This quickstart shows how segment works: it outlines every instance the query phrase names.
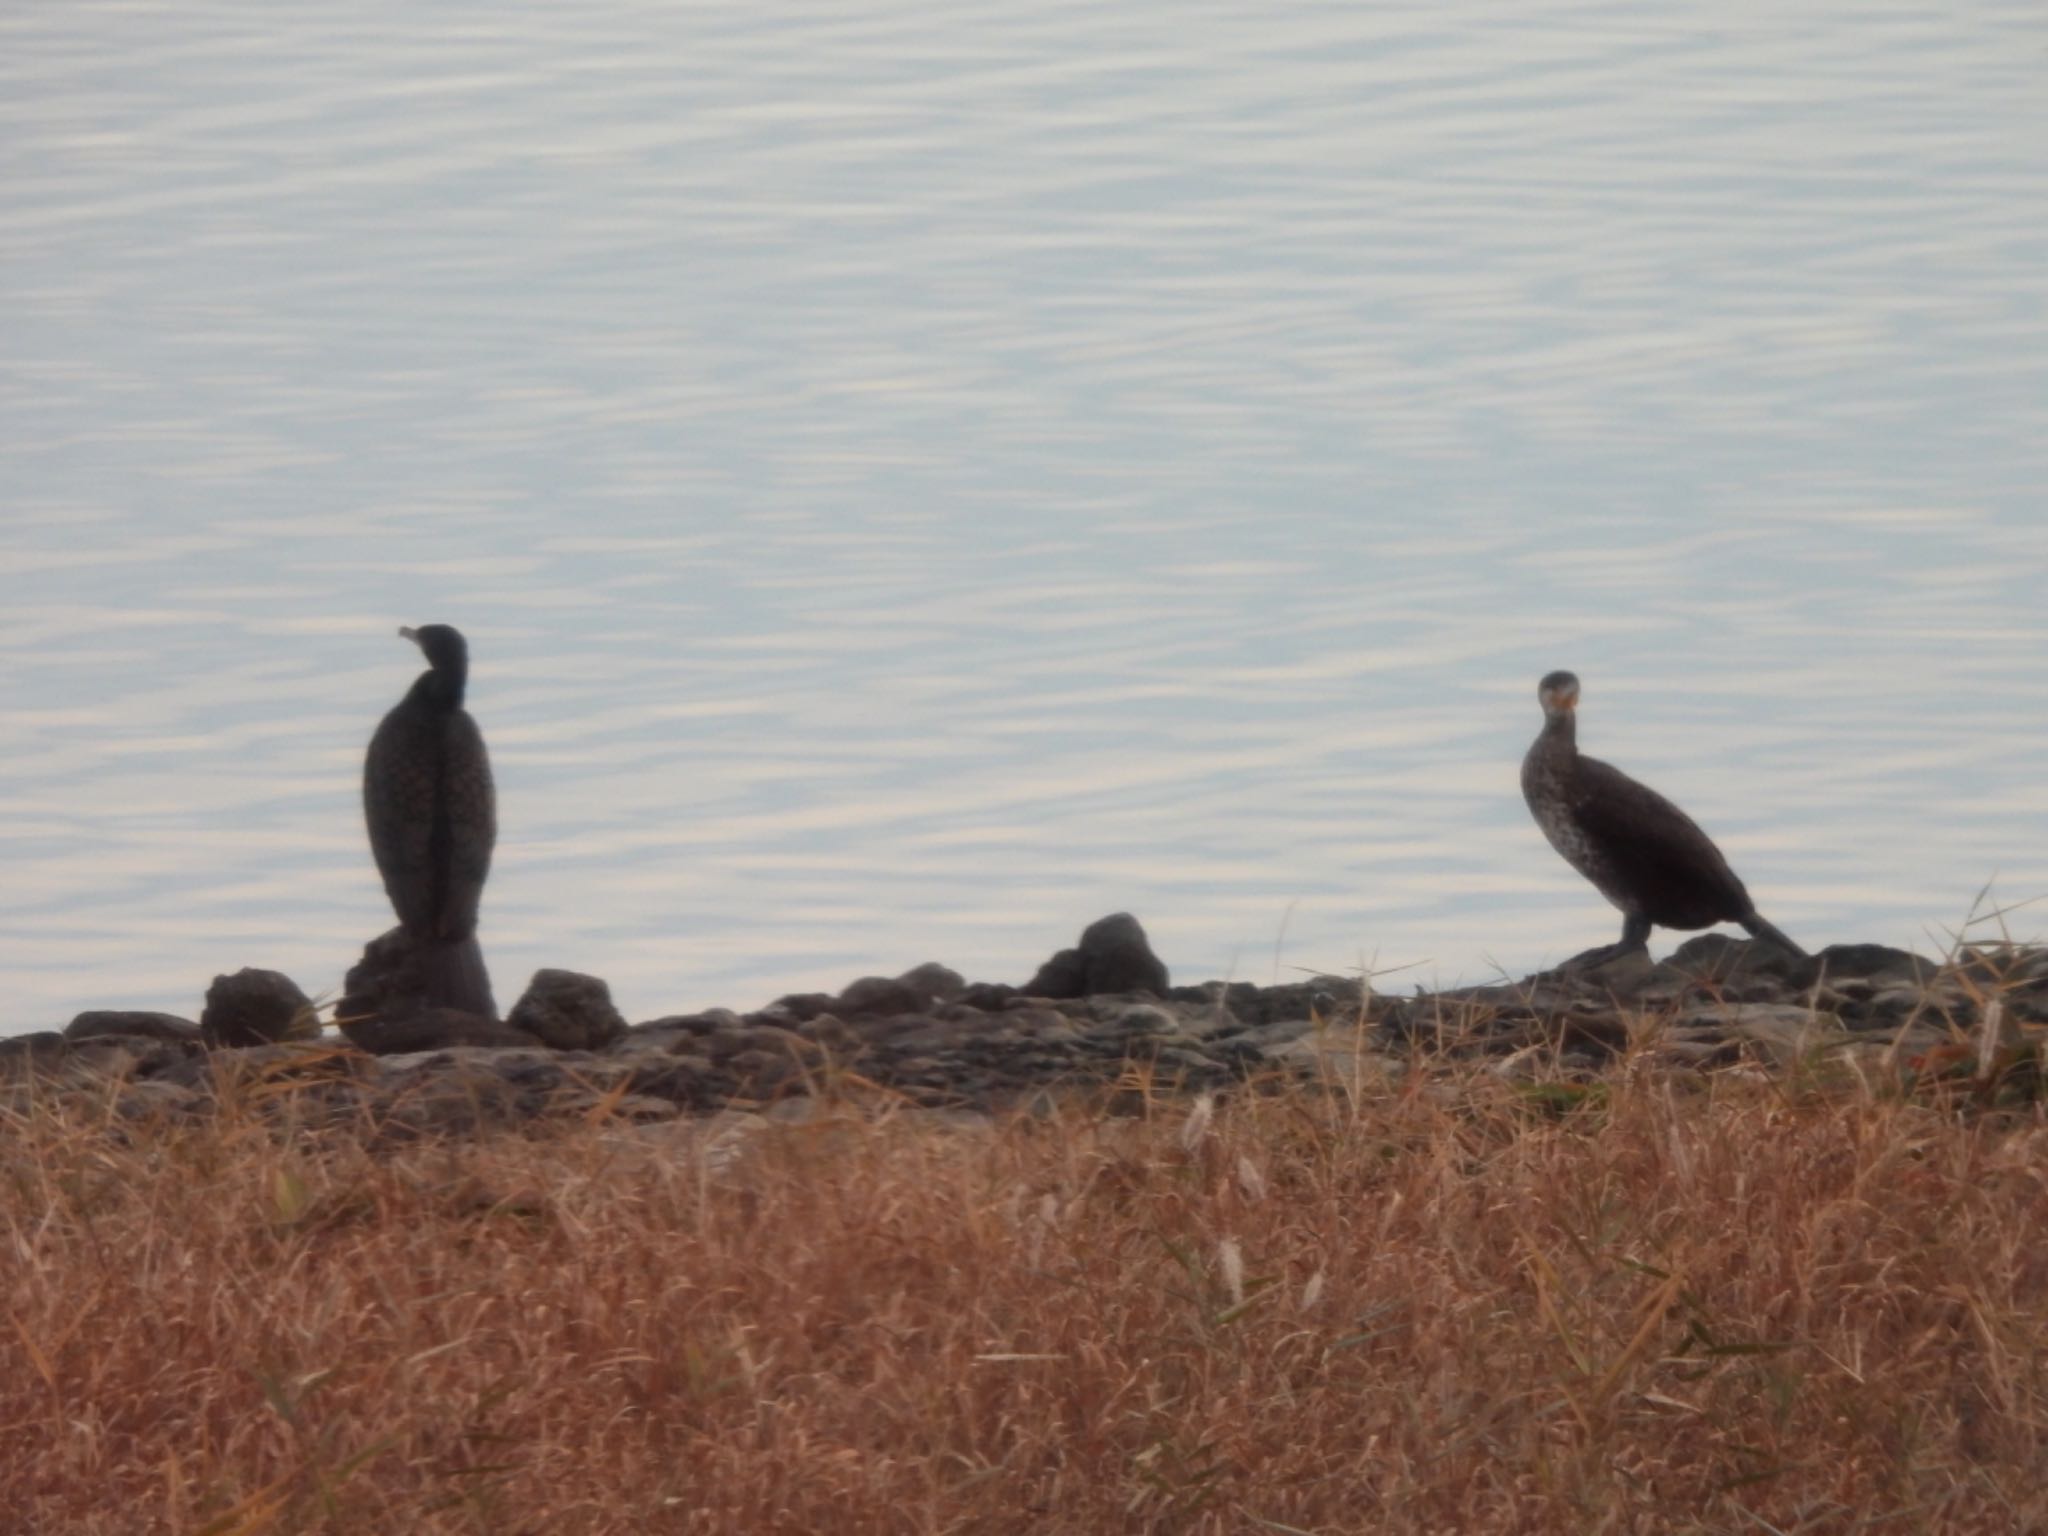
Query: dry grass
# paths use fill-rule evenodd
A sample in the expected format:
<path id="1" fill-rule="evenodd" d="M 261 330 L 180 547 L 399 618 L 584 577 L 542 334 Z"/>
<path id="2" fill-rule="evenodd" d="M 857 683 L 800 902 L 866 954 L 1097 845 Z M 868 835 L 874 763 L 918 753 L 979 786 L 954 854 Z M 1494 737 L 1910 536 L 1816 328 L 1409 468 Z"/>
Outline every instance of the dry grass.
<path id="1" fill-rule="evenodd" d="M 740 1134 L 731 1121 L 650 1131 L 605 1124 L 374 1155 L 352 1142 L 293 1140 L 250 1116 L 129 1135 L 55 1108 L 0 1127 L 7 1322 L 0 1339 L 0 1507 L 21 1531 L 61 1533 L 821 1531 L 1564 1532 L 2047 1530 L 2048 1127 L 2034 1111 L 1995 1120 L 1838 1092 L 1797 1101 L 1754 1080 L 1701 1087 L 1649 1081 L 1537 1100 L 1494 1077 L 1429 1075 L 1349 1094 L 1293 1093 L 1106 1121 L 1080 1111 L 972 1129 L 913 1115 L 842 1114 Z"/>

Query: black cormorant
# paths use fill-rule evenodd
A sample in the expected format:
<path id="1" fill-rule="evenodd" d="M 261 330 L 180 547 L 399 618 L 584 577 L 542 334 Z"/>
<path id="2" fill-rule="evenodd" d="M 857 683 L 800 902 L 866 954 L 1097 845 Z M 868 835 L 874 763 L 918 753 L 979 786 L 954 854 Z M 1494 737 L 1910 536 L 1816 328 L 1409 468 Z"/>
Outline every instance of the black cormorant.
<path id="1" fill-rule="evenodd" d="M 405 931 L 416 943 L 431 1002 L 496 1017 L 475 935 L 480 900 L 495 842 L 495 793 L 487 752 L 479 728 L 463 706 L 468 670 L 467 644 L 456 628 L 435 624 L 398 631 L 420 646 L 431 666 L 384 718 L 369 744 L 364 771 L 364 804 L 370 842 L 385 887 Z"/>
<path id="2" fill-rule="evenodd" d="M 1522 763 L 1522 787 L 1531 812 L 1553 847 L 1625 915 L 1620 942 L 1580 957 L 1579 963 L 1594 963 L 1646 945 L 1653 925 L 1691 931 L 1727 920 L 1803 959 L 1805 952 L 1759 914 L 1743 884 L 1706 833 L 1672 802 L 1606 763 L 1578 753 L 1574 722 L 1580 682 L 1571 672 L 1548 673 L 1538 685 L 1546 723 Z"/>

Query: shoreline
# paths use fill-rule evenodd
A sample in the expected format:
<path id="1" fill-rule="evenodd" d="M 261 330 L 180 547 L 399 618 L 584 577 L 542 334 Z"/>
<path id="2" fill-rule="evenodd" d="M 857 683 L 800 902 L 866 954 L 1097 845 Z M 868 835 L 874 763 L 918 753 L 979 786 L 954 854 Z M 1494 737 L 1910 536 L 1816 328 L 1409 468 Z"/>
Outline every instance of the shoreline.
<path id="1" fill-rule="evenodd" d="M 500 1022 L 390 995 L 345 997 L 338 1029 L 285 976 L 252 970 L 217 978 L 201 1021 L 161 1013 L 92 1011 L 55 1030 L 0 1040 L 0 1102 L 22 1111 L 55 1095 L 104 1094 L 120 1121 L 207 1114 L 253 1083 L 291 1086 L 265 1102 L 303 1127 L 370 1123 L 382 1137 L 452 1134 L 594 1113 L 645 1123 L 859 1093 L 917 1109 L 996 1114 L 1081 1091 L 1115 1109 L 1125 1097 L 1214 1093 L 1279 1081 L 1397 1079 L 1427 1055 L 1475 1061 L 1516 1080 L 1593 1080 L 1623 1061 L 1697 1072 L 1736 1068 L 1779 1073 L 1828 1064 L 1860 1074 L 1999 1073 L 2034 1059 L 2026 1027 L 2048 1025 L 2048 948 L 1970 948 L 1942 961 L 1876 945 L 1836 945 L 1804 961 L 1758 942 L 1705 933 L 1658 962 L 1643 952 L 1488 986 L 1382 993 L 1357 977 L 1324 976 L 1273 986 L 1220 981 L 1174 986 L 1134 919 L 1120 913 L 1097 923 L 1022 986 L 972 981 L 933 961 L 892 978 L 863 976 L 834 993 L 794 993 L 746 1014 L 718 1008 L 627 1023 L 599 978 L 542 970 Z"/>

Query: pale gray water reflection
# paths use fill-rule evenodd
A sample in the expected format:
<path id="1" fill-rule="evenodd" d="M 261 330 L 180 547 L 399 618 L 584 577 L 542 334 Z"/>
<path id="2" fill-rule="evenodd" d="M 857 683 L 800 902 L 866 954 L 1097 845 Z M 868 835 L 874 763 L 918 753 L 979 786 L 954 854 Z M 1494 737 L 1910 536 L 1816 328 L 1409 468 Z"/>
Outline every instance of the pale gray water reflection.
<path id="1" fill-rule="evenodd" d="M 959 5 L 411 8 L 76 4 L 0 16 L 0 862 L 0 1029 L 42 1027 L 92 1005 L 192 1008 L 215 971 L 268 964 L 326 990 L 388 915 L 360 830 L 361 748 L 418 666 L 398 623 L 452 621 L 468 632 L 505 823 L 483 929 L 502 997 L 544 963 L 607 975 L 629 1015 L 768 996 L 933 959 L 1013 980 L 1102 911 L 1137 910 L 1180 977 L 1406 963 L 1401 981 L 1517 971 L 1613 936 L 1618 921 L 1542 843 L 1515 787 L 1543 670 L 1582 673 L 1584 744 L 1673 794 L 1718 835 L 1771 917 L 1803 940 L 1926 943 L 1992 876 L 2010 899 L 2047 894 L 2048 575 L 2048 14 L 2032 3 L 1771 8 L 1451 7 Z"/>

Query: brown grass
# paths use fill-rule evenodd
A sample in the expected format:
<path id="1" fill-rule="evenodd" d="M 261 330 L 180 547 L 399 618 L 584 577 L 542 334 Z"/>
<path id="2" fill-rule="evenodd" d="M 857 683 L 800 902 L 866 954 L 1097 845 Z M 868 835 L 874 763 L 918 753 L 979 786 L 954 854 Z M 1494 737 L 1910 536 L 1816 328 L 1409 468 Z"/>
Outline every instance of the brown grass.
<path id="1" fill-rule="evenodd" d="M 1433 1073 L 1333 1097 L 1308 1090 L 1106 1121 L 1079 1109 L 974 1128 L 909 1114 L 837 1112 L 800 1124 L 718 1122 L 646 1130 L 606 1123 L 374 1155 L 352 1140 L 291 1138 L 252 1115 L 134 1133 L 55 1107 L 0 1126 L 0 1250 L 9 1315 L 0 1345 L 0 1523 L 31 1533 L 829 1531 L 1558 1532 L 2047 1530 L 2048 1128 L 2034 1112 L 1995 1120 L 1842 1092 L 1796 1100 L 1763 1083 L 1643 1081 L 1537 1099 L 1492 1076 Z"/>

